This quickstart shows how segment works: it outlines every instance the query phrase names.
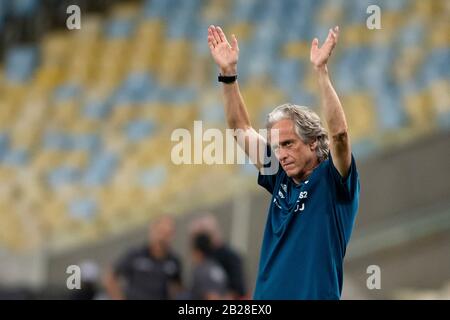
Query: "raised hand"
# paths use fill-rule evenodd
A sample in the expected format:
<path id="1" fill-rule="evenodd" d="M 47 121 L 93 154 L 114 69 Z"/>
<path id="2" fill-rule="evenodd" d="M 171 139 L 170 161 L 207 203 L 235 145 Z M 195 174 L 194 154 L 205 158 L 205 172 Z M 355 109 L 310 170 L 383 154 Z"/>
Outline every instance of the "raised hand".
<path id="1" fill-rule="evenodd" d="M 208 29 L 208 44 L 213 58 L 216 63 L 219 67 L 222 75 L 235 75 L 237 72 L 237 66 L 239 51 L 238 43 L 236 38 L 234 34 L 232 35 L 231 46 L 221 28 L 211 25 Z"/>
<path id="2" fill-rule="evenodd" d="M 331 55 L 333 50 L 337 43 L 338 39 L 339 32 L 339 28 L 337 25 L 334 29 L 330 29 L 327 38 L 321 48 L 319 48 L 319 40 L 316 38 L 313 40 L 311 48 L 310 59 L 315 68 L 319 69 L 327 65 L 328 60 Z"/>

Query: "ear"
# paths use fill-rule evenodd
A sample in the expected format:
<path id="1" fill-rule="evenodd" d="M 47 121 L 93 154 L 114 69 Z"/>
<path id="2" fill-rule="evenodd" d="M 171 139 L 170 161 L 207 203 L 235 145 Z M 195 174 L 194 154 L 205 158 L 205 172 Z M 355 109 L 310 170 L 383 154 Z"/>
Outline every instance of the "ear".
<path id="1" fill-rule="evenodd" d="M 310 149 L 311 151 L 315 151 L 317 148 L 317 143 L 318 145 L 317 140 L 317 139 L 313 141 L 314 142 L 309 143 Z"/>

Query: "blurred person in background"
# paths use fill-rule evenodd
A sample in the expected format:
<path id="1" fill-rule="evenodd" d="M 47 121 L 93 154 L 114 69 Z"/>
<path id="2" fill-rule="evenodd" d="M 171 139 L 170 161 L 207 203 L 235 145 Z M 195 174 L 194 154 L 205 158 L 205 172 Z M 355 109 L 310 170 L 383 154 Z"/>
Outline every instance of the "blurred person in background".
<path id="1" fill-rule="evenodd" d="M 171 244 L 173 239 L 175 228 L 174 222 L 172 218 L 168 216 L 163 216 L 150 223 L 148 231 L 148 244 L 143 246 L 131 249 L 122 256 L 113 268 L 108 273 L 105 280 L 105 286 L 111 299 L 158 300 L 173 299 L 181 289 L 181 263 L 179 258 L 171 249 Z M 120 284 L 123 280 L 123 286 Z"/>
<path id="2" fill-rule="evenodd" d="M 330 29 L 325 43 L 320 47 L 317 37 L 311 43 L 310 58 L 318 81 L 322 104 L 322 110 L 328 129 L 328 133 L 322 125 L 319 117 L 309 108 L 291 104 L 285 104 L 278 107 L 268 115 L 266 126 L 270 133 L 267 140 L 252 127 L 237 81 L 237 67 L 239 52 L 238 41 L 233 34 L 231 45 L 220 27 L 210 26 L 208 30 L 208 44 L 212 56 L 220 70 L 218 80 L 223 83 L 223 92 L 225 103 L 225 112 L 228 126 L 236 132 L 235 136 L 238 143 L 259 171 L 258 183 L 272 194 L 261 250 L 259 268 L 254 295 L 254 299 L 340 299 L 343 283 L 343 261 L 347 245 L 350 239 L 359 203 L 359 180 L 352 152 L 345 114 L 328 74 L 327 63 L 338 40 L 339 28 Z M 273 162 L 279 170 L 267 171 L 267 165 L 258 155 L 264 150 Z M 252 154 L 250 146 L 258 146 L 259 152 Z"/>
<path id="3" fill-rule="evenodd" d="M 194 266 L 192 276 L 192 283 L 189 295 L 189 299 L 200 300 L 208 300 L 229 299 L 228 282 L 226 272 L 213 258 L 213 249 L 212 240 L 208 234 L 204 233 L 196 233 L 191 240 L 192 252 L 192 257 Z"/>
<path id="4" fill-rule="evenodd" d="M 220 230 L 218 222 L 215 216 L 211 214 L 204 214 L 193 220 L 190 226 L 190 230 L 191 238 L 197 234 L 207 234 L 211 240 L 212 249 L 211 258 L 218 262 L 225 271 L 228 279 L 228 286 L 232 299 L 242 299 L 246 298 L 246 289 L 243 264 L 241 256 L 227 244 L 224 242 L 221 230 Z"/>

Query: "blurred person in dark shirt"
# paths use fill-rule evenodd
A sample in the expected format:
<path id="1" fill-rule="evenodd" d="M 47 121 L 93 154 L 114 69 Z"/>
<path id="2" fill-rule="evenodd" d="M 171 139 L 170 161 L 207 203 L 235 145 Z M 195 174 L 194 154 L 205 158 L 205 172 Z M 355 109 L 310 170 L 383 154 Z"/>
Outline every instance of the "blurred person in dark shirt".
<path id="1" fill-rule="evenodd" d="M 229 299 L 228 283 L 227 276 L 224 269 L 212 258 L 213 250 L 212 242 L 208 234 L 202 233 L 198 233 L 193 236 L 192 241 L 192 255 L 194 266 L 193 270 L 192 283 L 190 294 L 190 298 L 196 300 L 206 300 Z"/>
<path id="2" fill-rule="evenodd" d="M 228 280 L 228 288 L 233 299 L 244 299 L 246 296 L 246 290 L 242 259 L 237 252 L 224 242 L 218 222 L 214 215 L 210 214 L 203 214 L 191 223 L 190 228 L 191 237 L 193 237 L 197 234 L 206 234 L 210 237 L 213 250 L 211 256 L 216 261 L 222 266 L 226 273 Z"/>
<path id="3" fill-rule="evenodd" d="M 105 280 L 105 286 L 109 294 L 112 299 L 153 300 L 158 300 L 173 299 L 181 289 L 181 263 L 178 257 L 171 249 L 171 245 L 175 229 L 173 218 L 167 216 L 163 216 L 152 222 L 149 226 L 148 244 L 135 248 L 131 249 L 123 255 L 108 273 Z M 120 284 L 122 279 L 123 286 Z"/>

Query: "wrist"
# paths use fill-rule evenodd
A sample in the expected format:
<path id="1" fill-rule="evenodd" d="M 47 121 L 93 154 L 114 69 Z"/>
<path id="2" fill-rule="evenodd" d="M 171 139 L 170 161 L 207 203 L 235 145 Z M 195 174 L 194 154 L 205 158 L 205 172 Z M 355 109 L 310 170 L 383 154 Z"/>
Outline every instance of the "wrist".
<path id="1" fill-rule="evenodd" d="M 314 66 L 315 71 L 320 74 L 326 74 L 328 73 L 328 69 L 326 64 L 324 64 L 320 66 Z"/>
<path id="2" fill-rule="evenodd" d="M 237 65 L 233 66 L 232 66 L 224 68 L 220 68 L 220 74 L 223 76 L 232 76 L 237 75 Z"/>

